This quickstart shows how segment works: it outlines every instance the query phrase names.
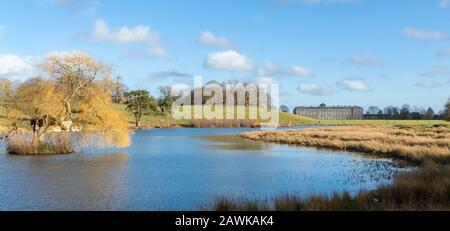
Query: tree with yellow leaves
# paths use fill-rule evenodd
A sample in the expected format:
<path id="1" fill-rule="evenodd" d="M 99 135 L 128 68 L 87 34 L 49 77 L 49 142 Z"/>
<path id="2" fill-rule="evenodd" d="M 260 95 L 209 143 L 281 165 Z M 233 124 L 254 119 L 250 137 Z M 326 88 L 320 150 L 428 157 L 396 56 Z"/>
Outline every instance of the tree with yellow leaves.
<path id="1" fill-rule="evenodd" d="M 53 137 L 56 131 L 69 137 L 71 133 L 84 134 L 84 139 L 78 139 L 91 144 L 104 144 L 122 147 L 129 145 L 129 138 L 126 118 L 113 109 L 110 90 L 104 81 L 109 78 L 110 68 L 86 54 L 81 52 L 71 53 L 55 54 L 48 56 L 42 65 L 46 77 L 36 77 L 21 84 L 17 89 L 12 99 L 7 105 L 8 113 L 20 119 L 29 121 L 33 128 L 33 138 L 28 140 L 36 144 L 36 150 L 30 151 L 24 154 L 47 154 L 40 153 L 39 148 L 44 144 L 48 151 L 49 144 L 45 138 L 51 133 Z"/>

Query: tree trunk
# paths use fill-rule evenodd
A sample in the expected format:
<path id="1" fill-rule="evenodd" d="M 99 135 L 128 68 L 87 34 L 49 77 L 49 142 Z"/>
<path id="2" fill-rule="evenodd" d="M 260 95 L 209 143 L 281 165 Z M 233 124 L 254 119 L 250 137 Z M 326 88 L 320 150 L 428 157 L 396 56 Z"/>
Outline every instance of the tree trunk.
<path id="1" fill-rule="evenodd" d="M 140 128 L 141 120 L 141 114 L 137 112 L 135 114 L 135 124 L 136 128 Z"/>

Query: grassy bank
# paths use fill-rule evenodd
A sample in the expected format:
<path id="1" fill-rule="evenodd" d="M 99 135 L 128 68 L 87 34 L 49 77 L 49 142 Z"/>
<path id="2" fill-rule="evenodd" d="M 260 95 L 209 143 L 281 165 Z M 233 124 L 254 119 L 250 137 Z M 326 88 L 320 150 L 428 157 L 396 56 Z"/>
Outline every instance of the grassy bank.
<path id="1" fill-rule="evenodd" d="M 336 193 L 331 196 L 326 196 L 320 195 L 303 198 L 293 195 L 283 195 L 264 200 L 251 200 L 243 199 L 237 200 L 226 198 L 220 198 L 205 207 L 207 210 L 220 211 L 268 211 L 270 210 L 283 211 L 377 211 L 408 210 L 413 211 L 436 210 L 450 210 L 450 165 L 441 165 L 429 162 L 417 171 L 410 173 L 403 173 L 396 176 L 392 184 L 379 187 L 376 191 L 363 191 L 354 196 L 346 192 L 340 193 Z"/>
<path id="2" fill-rule="evenodd" d="M 259 127 L 262 122 L 266 122 L 268 121 L 258 117 L 257 119 L 248 119 L 250 111 L 257 111 L 257 107 L 247 107 L 239 106 L 234 108 L 234 119 L 229 120 L 225 119 L 223 120 L 219 119 L 215 120 L 200 119 L 192 120 L 185 119 L 179 120 L 174 120 L 171 116 L 167 117 L 155 113 L 151 113 L 143 116 L 142 121 L 142 127 L 152 128 L 157 127 L 170 127 L 174 126 L 189 127 Z M 279 115 L 280 126 L 285 127 L 307 125 L 337 126 L 348 125 L 404 125 L 419 126 L 450 125 L 450 122 L 439 120 L 316 120 L 307 118 L 284 112 L 280 112 Z M 125 110 L 126 105 L 115 104 L 115 108 L 127 117 L 130 127 L 134 127 L 134 116 Z M 246 115 L 245 119 L 237 119 L 237 108 L 244 110 Z M 191 110 L 191 116 L 194 117 L 194 113 L 191 106 L 182 106 L 183 110 Z M 227 111 L 233 109 L 227 106 L 224 110 L 224 119 Z"/>
<path id="3" fill-rule="evenodd" d="M 304 129 L 300 130 L 278 131 L 251 132 L 241 134 L 242 137 L 257 141 L 272 142 L 337 150 L 360 152 L 371 155 L 403 159 L 415 163 L 420 163 L 429 160 L 439 163 L 450 164 L 450 126 L 400 126 L 356 126 L 334 127 Z"/>

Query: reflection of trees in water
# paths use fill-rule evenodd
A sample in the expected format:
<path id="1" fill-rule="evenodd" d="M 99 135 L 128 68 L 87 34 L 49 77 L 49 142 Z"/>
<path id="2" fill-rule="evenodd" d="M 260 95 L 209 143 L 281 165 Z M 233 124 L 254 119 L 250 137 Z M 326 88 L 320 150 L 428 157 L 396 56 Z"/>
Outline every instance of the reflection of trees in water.
<path id="1" fill-rule="evenodd" d="M 14 187 L 25 190 L 22 203 L 31 203 L 35 206 L 41 207 L 45 209 L 50 209 L 79 210 L 100 209 L 108 210 L 120 208 L 126 196 L 128 164 L 129 156 L 127 153 L 112 153 L 95 155 L 87 154 L 77 154 L 61 156 L 55 156 L 39 158 L 31 158 L 25 161 L 30 162 L 28 169 L 22 169 L 22 176 L 26 176 L 26 179 L 18 179 L 16 182 L 24 185 Z M 23 163 L 18 163 L 17 166 L 23 166 Z"/>
<path id="2" fill-rule="evenodd" d="M 267 144 L 262 142 L 258 142 L 242 138 L 236 135 L 224 135 L 222 136 L 212 136 L 198 137 L 198 138 L 210 141 L 211 143 L 207 146 L 209 150 L 231 150 L 229 151 L 236 150 L 253 150 L 258 151 L 267 150 L 270 148 L 270 144 Z"/>

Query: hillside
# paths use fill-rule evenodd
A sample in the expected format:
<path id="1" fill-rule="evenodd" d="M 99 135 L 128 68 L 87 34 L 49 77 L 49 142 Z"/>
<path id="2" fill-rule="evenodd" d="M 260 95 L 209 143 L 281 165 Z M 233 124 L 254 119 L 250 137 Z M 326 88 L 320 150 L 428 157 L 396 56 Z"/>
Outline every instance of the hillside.
<path id="1" fill-rule="evenodd" d="M 226 124 L 225 125 L 225 121 L 230 122 L 230 120 L 188 120 L 184 119 L 180 120 L 176 120 L 171 117 L 167 118 L 162 115 L 159 115 L 155 113 L 151 113 L 153 114 L 144 115 L 142 119 L 142 127 L 159 127 L 178 126 L 209 127 L 217 125 L 231 126 L 238 125 L 230 123 Z M 288 113 L 280 112 L 280 124 L 284 126 L 292 126 L 308 124 L 312 124 L 315 122 L 313 120 L 297 116 Z M 247 119 L 238 121 L 242 122 L 238 126 L 243 126 L 247 125 L 251 126 L 262 122 L 268 122 L 259 118 L 256 120 L 249 120 L 248 117 L 249 112 L 258 109 L 255 107 L 246 107 L 245 110 Z M 126 105 L 114 104 L 115 108 L 123 114 L 127 119 L 131 127 L 135 126 L 134 125 L 134 115 L 126 111 Z M 192 111 L 190 106 L 183 106 L 181 110 L 191 110 L 192 117 L 194 116 L 193 109 Z M 235 109 L 234 118 L 237 119 L 237 114 Z M 225 107 L 224 116 L 229 107 Z"/>

